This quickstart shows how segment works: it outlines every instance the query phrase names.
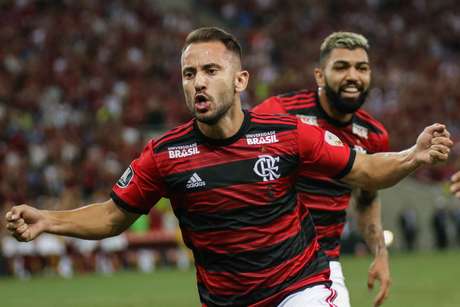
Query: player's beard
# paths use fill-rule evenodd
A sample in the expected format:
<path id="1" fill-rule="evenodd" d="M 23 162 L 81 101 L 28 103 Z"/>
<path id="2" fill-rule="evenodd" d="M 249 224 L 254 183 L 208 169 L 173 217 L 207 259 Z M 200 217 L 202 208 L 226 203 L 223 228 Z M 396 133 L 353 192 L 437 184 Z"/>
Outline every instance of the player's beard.
<path id="1" fill-rule="evenodd" d="M 368 94 L 368 89 L 364 90 L 364 87 L 361 85 L 356 85 L 360 93 L 357 98 L 344 98 L 340 95 L 343 87 L 344 89 L 348 84 L 341 86 L 336 92 L 331 88 L 326 81 L 326 83 L 324 87 L 327 98 L 332 107 L 338 111 L 343 114 L 347 114 L 356 112 L 364 103 L 366 99 Z"/>

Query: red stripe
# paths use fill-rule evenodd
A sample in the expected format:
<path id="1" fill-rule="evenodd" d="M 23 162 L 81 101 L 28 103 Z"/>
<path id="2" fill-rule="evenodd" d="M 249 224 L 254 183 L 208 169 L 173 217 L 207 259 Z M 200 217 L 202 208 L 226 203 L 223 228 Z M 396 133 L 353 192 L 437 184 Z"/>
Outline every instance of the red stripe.
<path id="1" fill-rule="evenodd" d="M 282 216 L 271 224 L 264 226 L 258 226 L 244 227 L 234 230 L 226 230 L 201 233 L 192 232 L 188 232 L 188 236 L 192 241 L 195 248 L 200 249 L 205 249 L 216 253 L 225 254 L 234 254 L 258 249 L 279 243 L 298 234 L 301 230 L 300 223 L 298 223 L 299 207 L 291 213 Z"/>
<path id="2" fill-rule="evenodd" d="M 275 267 L 256 272 L 243 272 L 239 273 L 227 272 L 208 272 L 202 267 L 196 264 L 197 274 L 201 277 L 198 279 L 203 282 L 210 293 L 217 295 L 246 295 L 257 289 L 269 288 L 274 287 L 284 282 L 301 271 L 310 261 L 315 255 L 318 248 L 318 243 L 314 241 L 302 253 L 282 263 Z M 318 279 L 321 281 L 325 281 L 329 275 L 325 276 L 312 275 L 307 278 L 308 281 Z M 329 274 L 329 269 L 326 270 Z"/>
<path id="3" fill-rule="evenodd" d="M 294 106 L 305 107 L 308 105 L 312 106 L 316 104 L 316 98 L 314 97 L 310 98 L 306 98 L 308 99 L 303 98 L 290 101 L 282 101 L 282 103 L 283 107 Z"/>
<path id="4" fill-rule="evenodd" d="M 331 294 L 329 296 L 326 300 L 326 301 L 329 305 L 331 307 L 337 307 L 334 303 L 335 297 L 336 299 L 337 294 L 336 290 L 331 287 L 325 287 L 330 290 Z"/>
<path id="5" fill-rule="evenodd" d="M 324 249 L 323 247 L 323 252 L 331 259 L 335 259 L 339 257 L 340 255 L 340 245 L 339 245 L 333 249 Z"/>
<path id="6" fill-rule="evenodd" d="M 287 111 L 291 110 L 295 110 L 311 108 L 315 106 L 315 105 L 314 101 L 313 103 L 309 101 L 302 101 L 297 104 L 287 105 L 283 105 L 283 106 L 286 110 Z"/>
<path id="7" fill-rule="evenodd" d="M 322 238 L 325 237 L 333 237 L 340 236 L 342 233 L 345 224 L 343 223 L 339 223 L 335 224 L 326 226 L 315 225 L 315 228 L 317 232 L 318 237 Z"/>
<path id="8" fill-rule="evenodd" d="M 348 194 L 335 197 L 327 196 L 326 195 L 312 194 L 302 192 L 298 192 L 298 198 L 302 204 L 308 208 L 332 211 L 347 210 L 351 196 L 351 194 Z"/>
<path id="9" fill-rule="evenodd" d="M 244 184 L 227 186 L 213 189 L 213 193 L 209 193 L 209 191 L 202 191 L 188 194 L 188 200 L 194 203 L 194 205 L 189 207 L 189 212 L 193 213 L 197 213 L 201 212 L 206 213 L 212 213 L 219 212 L 251 206 L 264 206 L 286 195 L 286 192 L 290 190 L 293 183 L 293 177 L 282 177 L 277 180 L 277 185 L 273 185 L 271 181 Z M 258 197 L 254 198 L 255 189 L 258 189 L 257 193 Z"/>
<path id="10" fill-rule="evenodd" d="M 155 143 L 155 147 L 162 146 L 160 145 L 171 140 L 175 138 L 179 138 L 184 135 L 190 132 L 193 128 L 192 122 L 189 122 L 172 130 L 168 132 L 163 136 L 158 139 Z"/>

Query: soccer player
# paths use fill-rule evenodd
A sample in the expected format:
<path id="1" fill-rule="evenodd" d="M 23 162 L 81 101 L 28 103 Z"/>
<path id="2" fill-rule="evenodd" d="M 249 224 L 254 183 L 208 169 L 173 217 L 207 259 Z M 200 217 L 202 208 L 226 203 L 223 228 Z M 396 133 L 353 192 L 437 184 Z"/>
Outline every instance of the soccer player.
<path id="1" fill-rule="evenodd" d="M 460 171 L 457 171 L 451 178 L 451 185 L 450 189 L 453 195 L 460 199 Z"/>
<path id="2" fill-rule="evenodd" d="M 194 254 L 199 295 L 203 306 L 332 306 L 336 292 L 330 288 L 328 261 L 326 257 L 319 251 L 312 220 L 308 212 L 299 206 L 294 186 L 298 169 L 315 176 L 342 178 L 346 183 L 360 186 L 369 185 L 374 189 L 392 186 L 418 167 L 447 159 L 452 143 L 445 125 L 435 124 L 426 128 L 419 136 L 415 145 L 406 151 L 389 154 L 363 155 L 352 150 L 331 133 L 303 123 L 294 116 L 279 116 L 256 114 L 241 110 L 240 94 L 247 86 L 249 75 L 241 66 L 241 48 L 233 36 L 217 28 L 200 28 L 187 35 L 181 58 L 182 82 L 187 106 L 195 118 L 167 132 L 158 139 L 150 141 L 138 158 L 134 160 L 114 186 L 109 200 L 68 211 L 41 211 L 27 205 L 14 206 L 6 215 L 7 228 L 18 240 L 29 241 L 44 232 L 90 239 L 98 239 L 119 234 L 141 215 L 147 213 L 162 196 L 170 198 L 174 212 L 179 221 L 184 241 Z"/>
<path id="3" fill-rule="evenodd" d="M 360 34 L 348 32 L 336 32 L 326 37 L 320 48 L 319 67 L 315 69 L 314 74 L 318 86 L 318 90 L 301 90 L 270 97 L 252 110 L 259 113 L 286 113 L 298 115 L 303 122 L 324 128 L 338 136 L 344 142 L 359 152 L 365 153 L 388 152 L 388 134 L 383 125 L 361 108 L 366 98 L 371 80 L 371 70 L 369 58 L 369 45 L 367 39 Z M 368 273 L 368 286 L 372 289 L 375 279 L 380 280 L 381 288 L 374 301 L 375 306 L 380 305 L 388 295 L 390 280 L 388 253 L 384 243 L 381 219 L 381 205 L 376 191 L 367 187 L 352 192 L 352 187 L 340 181 L 317 177 L 306 174 L 299 177 L 297 184 L 297 190 L 302 203 L 309 209 L 314 221 L 320 244 L 330 260 L 332 286 L 337 292 L 337 301 L 339 306 L 350 306 L 349 297 L 339 260 L 340 252 L 340 239 L 346 219 L 346 209 L 353 193 L 357 207 L 359 228 L 374 257 Z"/>

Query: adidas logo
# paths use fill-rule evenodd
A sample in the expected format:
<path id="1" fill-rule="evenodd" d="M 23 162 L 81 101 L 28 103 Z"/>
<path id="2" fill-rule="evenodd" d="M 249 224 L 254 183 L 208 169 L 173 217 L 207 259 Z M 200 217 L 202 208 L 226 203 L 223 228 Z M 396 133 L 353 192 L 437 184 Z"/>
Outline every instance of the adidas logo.
<path id="1" fill-rule="evenodd" d="M 199 187 L 204 186 L 206 185 L 205 181 L 204 181 L 199 177 L 197 173 L 193 173 L 193 174 L 187 182 L 186 187 L 187 189 Z"/>

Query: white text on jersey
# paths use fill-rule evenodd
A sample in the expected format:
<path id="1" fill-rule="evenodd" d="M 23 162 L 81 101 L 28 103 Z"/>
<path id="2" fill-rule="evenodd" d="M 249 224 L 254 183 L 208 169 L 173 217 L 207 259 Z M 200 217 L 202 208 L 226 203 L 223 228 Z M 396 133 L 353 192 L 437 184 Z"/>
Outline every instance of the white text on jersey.
<path id="1" fill-rule="evenodd" d="M 169 159 L 181 158 L 190 156 L 201 153 L 199 151 L 196 143 L 192 143 L 194 144 L 183 145 L 171 147 L 168 147 Z"/>
<path id="2" fill-rule="evenodd" d="M 280 142 L 277 138 L 276 133 L 275 131 L 269 131 L 271 132 L 267 132 L 252 134 L 247 134 L 246 136 L 247 144 L 250 145 L 270 144 Z"/>

